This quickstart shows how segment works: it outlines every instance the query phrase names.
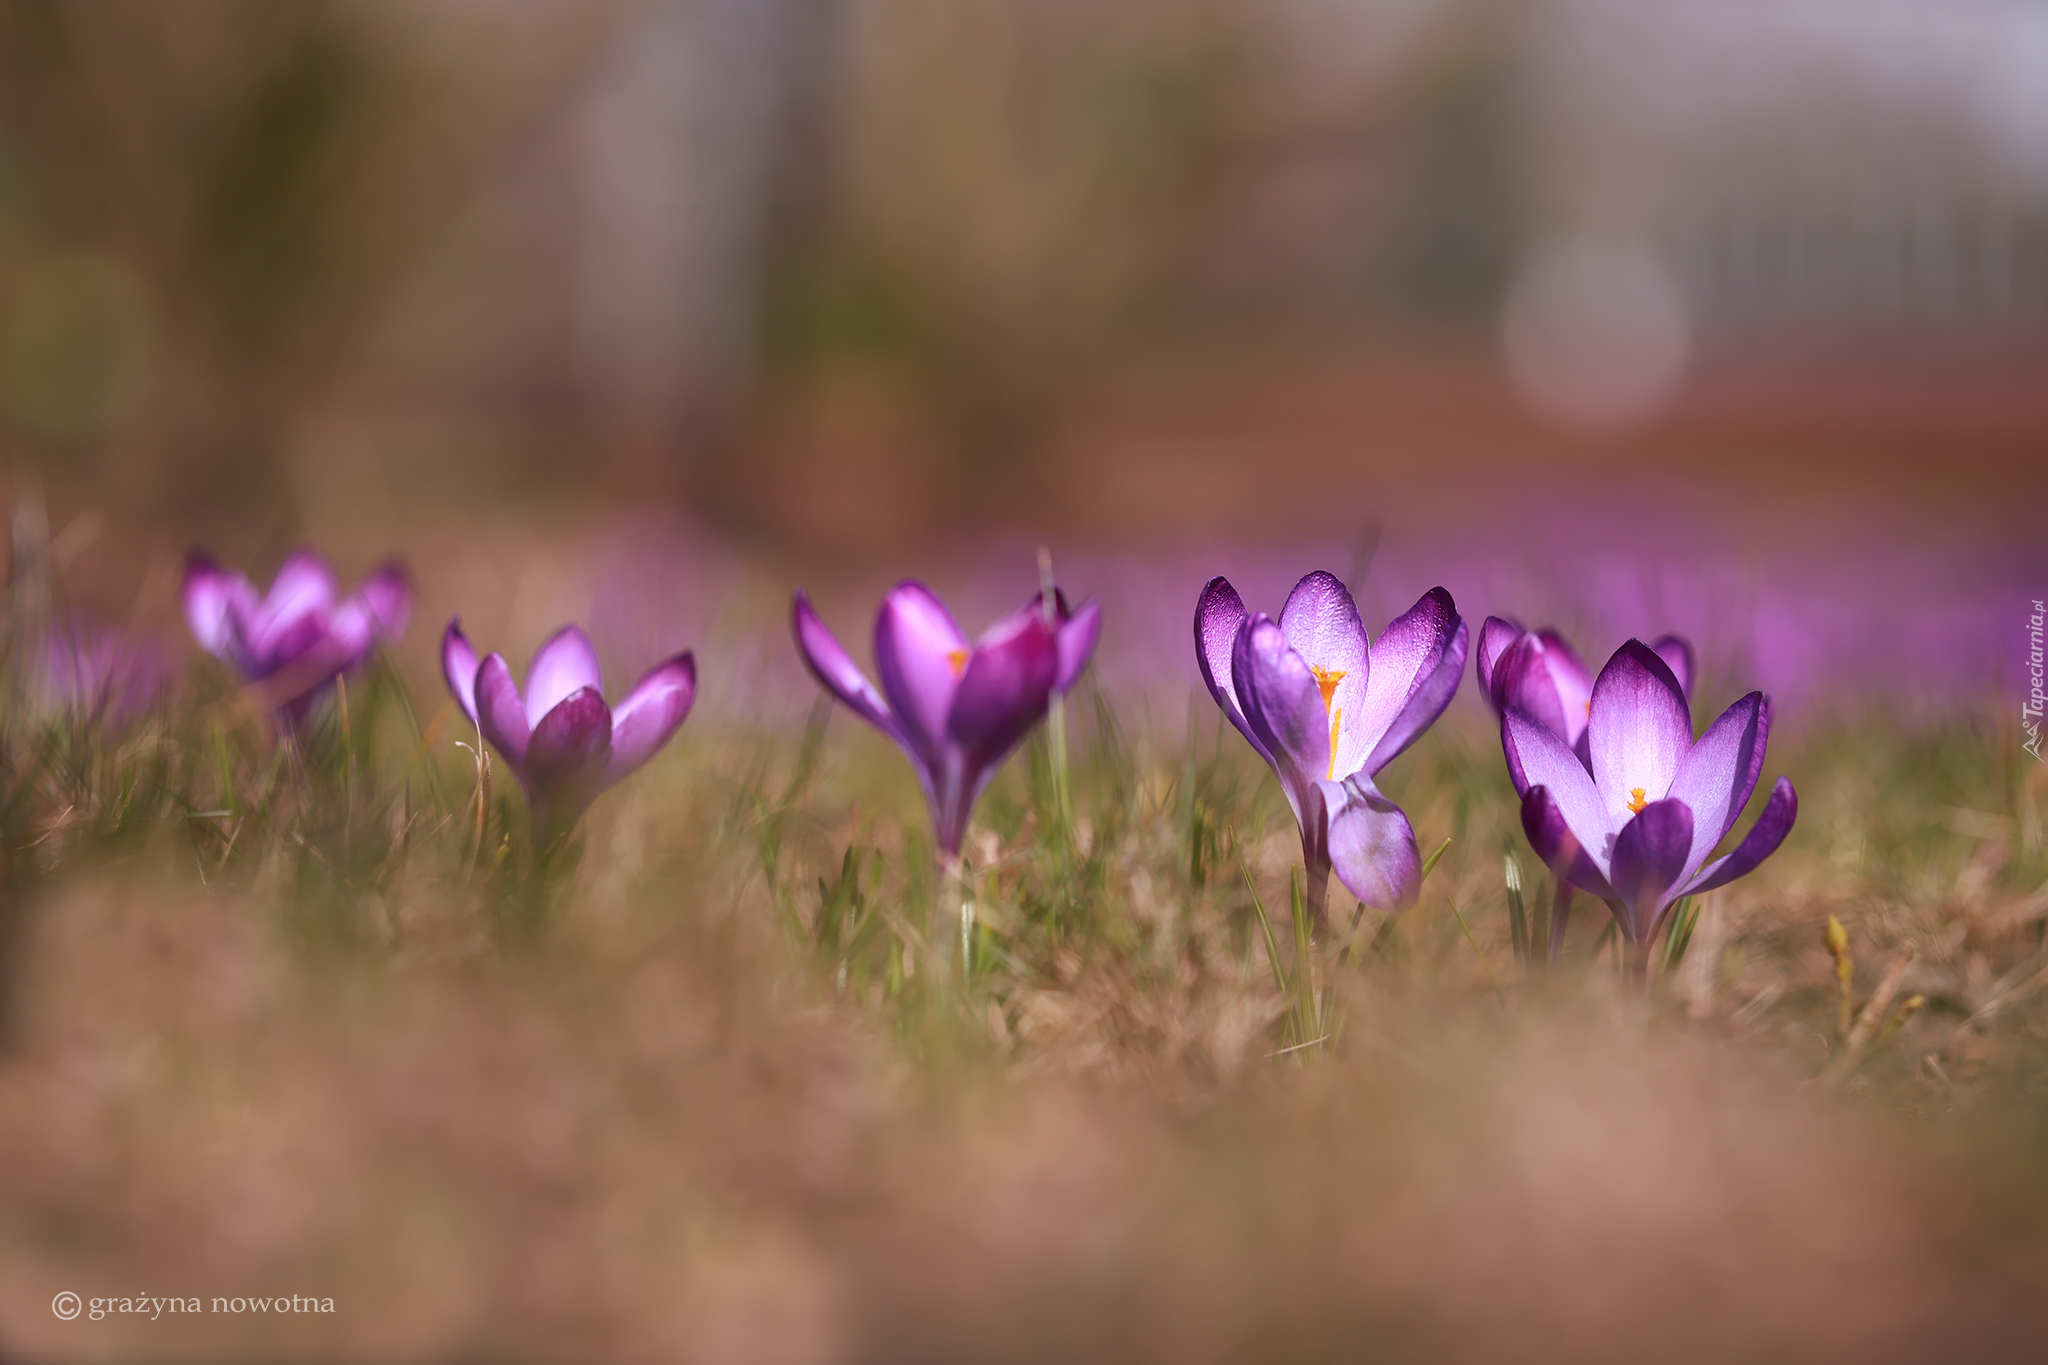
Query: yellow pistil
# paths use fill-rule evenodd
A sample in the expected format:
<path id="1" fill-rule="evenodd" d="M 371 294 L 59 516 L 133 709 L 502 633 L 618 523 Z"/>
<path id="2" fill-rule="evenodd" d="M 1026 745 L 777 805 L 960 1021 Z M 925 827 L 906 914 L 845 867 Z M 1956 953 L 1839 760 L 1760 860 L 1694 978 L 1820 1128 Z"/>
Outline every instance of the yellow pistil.
<path id="1" fill-rule="evenodd" d="M 950 651 L 946 654 L 947 661 L 955 678 L 961 677 L 971 656 L 971 650 L 962 649 Z"/>
<path id="2" fill-rule="evenodd" d="M 1640 813 L 1647 805 L 1645 788 L 1635 787 L 1631 790 L 1631 799 L 1627 806 L 1632 813 Z"/>
<path id="3" fill-rule="evenodd" d="M 1332 708 L 1331 704 L 1337 687 L 1348 674 L 1343 670 L 1326 670 L 1320 666 L 1310 665 L 1312 673 L 1320 690 L 1326 709 L 1330 715 L 1330 727 L 1329 746 L 1331 755 L 1329 770 L 1326 776 L 1333 779 L 1339 728 L 1342 708 Z"/>

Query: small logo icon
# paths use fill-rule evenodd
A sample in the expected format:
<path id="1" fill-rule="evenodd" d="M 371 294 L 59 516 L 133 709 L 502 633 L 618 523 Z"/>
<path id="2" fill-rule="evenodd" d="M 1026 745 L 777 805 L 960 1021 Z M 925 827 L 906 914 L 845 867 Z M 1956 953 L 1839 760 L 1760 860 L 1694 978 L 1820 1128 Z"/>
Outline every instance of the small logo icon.
<path id="1" fill-rule="evenodd" d="M 75 1292 L 64 1291 L 57 1294 L 51 1304 L 52 1310 L 57 1318 L 68 1321 L 77 1317 L 82 1309 L 81 1299 Z"/>

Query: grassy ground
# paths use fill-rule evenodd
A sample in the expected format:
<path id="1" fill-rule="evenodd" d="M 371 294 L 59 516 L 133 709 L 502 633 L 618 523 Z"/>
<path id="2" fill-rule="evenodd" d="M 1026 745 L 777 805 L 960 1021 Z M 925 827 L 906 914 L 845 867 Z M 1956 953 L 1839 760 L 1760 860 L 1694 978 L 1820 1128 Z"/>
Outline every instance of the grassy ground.
<path id="1" fill-rule="evenodd" d="M 1520 952 L 1550 894 L 1520 838 L 1496 741 L 1471 714 L 1440 726 L 1385 776 L 1437 861 L 1417 906 L 1389 923 L 1334 891 L 1332 933 L 1312 944 L 1289 910 L 1297 837 L 1271 776 L 1205 707 L 1188 733 L 1154 733 L 1084 686 L 1070 704 L 1065 772 L 1042 734 L 1011 762 L 979 810 L 965 890 L 935 876 L 923 807 L 901 757 L 842 712 L 757 730 L 709 698 L 659 760 L 597 804 L 573 848 L 538 859 L 504 774 L 483 778 L 460 719 L 379 670 L 296 744 L 280 747 L 214 671 L 202 667 L 163 721 L 114 739 L 14 709 L 5 719 L 5 1056 L 0 1058 L 0 1354 L 31 1360 L 765 1361 L 1554 1359 L 2031 1359 L 2048 1324 L 2048 1194 L 2039 1160 L 2048 1108 L 2048 863 L 2040 826 L 2048 775 L 1988 711 L 1906 726 L 1883 714 L 1779 726 L 1765 776 L 1789 771 L 1803 796 L 1794 838 L 1757 873 L 1704 899 L 1693 935 L 1638 1002 L 1622 986 L 1602 907 L 1583 900 L 1556 971 Z M 200 1308 L 54 1317 L 62 1290 L 95 1299 L 196 1298 Z M 217 1295 L 331 1299 L 332 1313 L 213 1312 Z M 1519 864 L 1523 925 L 1512 914 L 1508 865 Z"/>

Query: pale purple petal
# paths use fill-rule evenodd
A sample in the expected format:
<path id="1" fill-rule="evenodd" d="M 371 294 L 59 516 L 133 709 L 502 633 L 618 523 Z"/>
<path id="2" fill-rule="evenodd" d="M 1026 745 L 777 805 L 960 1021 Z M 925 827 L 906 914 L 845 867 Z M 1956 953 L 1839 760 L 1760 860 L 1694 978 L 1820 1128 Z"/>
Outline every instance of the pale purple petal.
<path id="1" fill-rule="evenodd" d="M 1069 691 L 1079 679 L 1095 649 L 1101 629 L 1101 610 L 1099 602 L 1090 598 L 1058 627 L 1057 641 L 1059 661 L 1055 689 L 1062 693 Z"/>
<path id="2" fill-rule="evenodd" d="M 1614 893 L 1591 851 L 1573 830 L 1551 789 L 1542 785 L 1528 787 L 1523 797 L 1521 813 L 1524 830 L 1534 852 L 1555 875 L 1568 885 L 1605 899 L 1613 899 Z"/>
<path id="3" fill-rule="evenodd" d="M 1698 869 L 1733 825 L 1754 789 L 1769 734 L 1770 709 L 1763 694 L 1755 691 L 1734 703 L 1706 731 L 1682 758 L 1668 794 L 1685 802 L 1693 817 L 1693 845 L 1685 873 L 1689 876 Z"/>
<path id="4" fill-rule="evenodd" d="M 1287 643 L 1281 627 L 1263 614 L 1254 614 L 1243 625 L 1233 655 L 1232 668 L 1238 698 L 1252 732 L 1259 737 L 1263 749 L 1273 756 L 1275 769 L 1298 819 L 1304 818 L 1304 796 L 1317 782 L 1329 779 L 1331 766 L 1328 721 L 1319 685 L 1310 669 Z"/>
<path id="5" fill-rule="evenodd" d="M 651 668 L 611 712 L 611 756 L 606 775 L 606 784 L 615 783 L 651 759 L 683 723 L 694 701 L 697 683 L 693 654 L 686 651 Z"/>
<path id="6" fill-rule="evenodd" d="M 1781 776 L 1777 780 L 1757 821 L 1732 853 L 1706 865 L 1685 890 L 1685 894 L 1698 894 L 1715 889 L 1750 872 L 1779 847 L 1792 830 L 1797 816 L 1797 795 L 1788 778 Z"/>
<path id="7" fill-rule="evenodd" d="M 1350 592 L 1337 577 L 1320 570 L 1305 575 L 1292 590 L 1279 622 L 1287 643 L 1315 675 L 1322 695 L 1334 756 L 1330 776 L 1342 777 L 1358 770 L 1380 735 L 1380 729 L 1368 730 L 1371 660 L 1367 637 Z"/>
<path id="8" fill-rule="evenodd" d="M 494 653 L 483 659 L 475 677 L 473 691 L 477 724 L 482 735 L 516 771 L 523 771 L 531 732 L 525 708 L 502 654 Z"/>
<path id="9" fill-rule="evenodd" d="M 793 596 L 792 627 L 800 655 L 811 673 L 829 693 L 900 744 L 905 742 L 896 720 L 882 696 L 816 614 L 806 594 L 800 590 Z"/>
<path id="10" fill-rule="evenodd" d="M 1693 843 L 1694 817 L 1682 800 L 1666 799 L 1650 802 L 1617 834 L 1608 877 L 1617 898 L 1629 909 L 1629 920 L 1624 926 L 1631 941 L 1641 941 L 1653 934 L 1660 916 L 1684 874 Z"/>
<path id="11" fill-rule="evenodd" d="M 444 677 L 452 695 L 472 723 L 476 723 L 475 684 L 478 664 L 473 648 L 460 628 L 459 616 L 450 619 L 444 635 L 442 654 Z"/>
<path id="12" fill-rule="evenodd" d="M 1355 724 L 1360 754 L 1373 755 L 1418 694 L 1426 692 L 1458 633 L 1461 623 L 1450 594 L 1439 586 L 1424 594 L 1411 609 L 1395 619 L 1371 646 L 1368 689 Z M 1396 752 L 1420 731 L 1416 730 L 1397 736 Z M 1458 661 L 1462 672 L 1462 649 Z"/>
<path id="13" fill-rule="evenodd" d="M 1674 634 L 1666 634 L 1650 642 L 1650 647 L 1669 667 L 1683 694 L 1689 699 L 1695 678 L 1695 654 L 1691 643 L 1684 637 Z"/>
<path id="14" fill-rule="evenodd" d="M 1327 849 L 1330 862 L 1341 883 L 1363 903 L 1389 912 L 1411 903 L 1420 885 L 1421 861 L 1416 836 L 1405 814 L 1364 776 L 1354 776 L 1341 783 L 1319 783 L 1328 815 Z"/>
<path id="15" fill-rule="evenodd" d="M 1667 665 L 1638 640 L 1630 640 L 1614 653 L 1594 685 L 1587 733 L 1592 773 L 1607 811 L 1610 827 L 1618 831 L 1629 820 L 1631 805 L 1665 798 L 1682 759 L 1691 747 L 1693 737 L 1687 704 Z"/>
<path id="16" fill-rule="evenodd" d="M 1494 707 L 1498 715 L 1501 707 L 1494 690 L 1493 673 L 1496 662 L 1506 650 L 1527 632 L 1521 623 L 1513 618 L 1489 616 L 1482 624 L 1476 655 L 1476 669 L 1481 692 Z"/>
<path id="17" fill-rule="evenodd" d="M 1511 778 L 1519 794 L 1525 797 L 1533 788 L 1544 787 L 1601 875 L 1605 876 L 1612 836 L 1620 822 L 1610 818 L 1601 794 L 1578 757 L 1557 735 L 1527 714 L 1511 710 L 1502 718 L 1502 740 Z"/>
<path id="18" fill-rule="evenodd" d="M 361 585 L 350 601 L 368 616 L 373 637 L 382 642 L 396 641 L 404 635 L 412 610 L 413 590 L 408 571 L 403 564 L 393 561 L 379 566 Z"/>
<path id="19" fill-rule="evenodd" d="M 544 816 L 572 817 L 602 790 L 611 756 L 612 714 L 595 687 L 582 687 L 570 693 L 540 719 L 529 740 L 523 772 L 528 792 Z"/>
<path id="20" fill-rule="evenodd" d="M 883 602 L 875 625 L 874 654 L 880 686 L 908 744 L 930 761 L 940 754 L 955 694 L 973 651 L 942 602 L 925 586 L 913 581 L 900 584 Z"/>
<path id="21" fill-rule="evenodd" d="M 587 688 L 602 692 L 601 670 L 594 646 L 580 627 L 572 624 L 562 628 L 541 645 L 531 661 L 525 689 L 525 704 L 529 724 L 537 728 L 541 719 L 574 692 Z"/>
<path id="22" fill-rule="evenodd" d="M 1469 629 L 1460 619 L 1435 667 L 1424 675 L 1403 709 L 1396 717 L 1365 762 L 1364 771 L 1375 774 L 1408 747 L 1437 720 L 1448 706 L 1462 681 L 1468 646 Z"/>
<path id="23" fill-rule="evenodd" d="M 188 624 L 197 643 L 209 653 L 241 666 L 246 657 L 238 632 L 239 623 L 253 614 L 257 599 L 253 586 L 244 575 L 224 569 L 203 552 L 195 551 L 188 557 L 181 592 L 182 603 Z"/>
<path id="24" fill-rule="evenodd" d="M 1233 652 L 1248 614 L 1237 592 L 1225 577 L 1217 576 L 1206 585 L 1198 601 L 1193 624 L 1198 666 L 1204 681 L 1216 702 L 1231 722 L 1270 766 L 1274 761 L 1268 749 L 1249 726 L 1237 696 L 1233 673 Z"/>
<path id="25" fill-rule="evenodd" d="M 280 568 L 266 596 L 244 620 L 244 633 L 251 657 L 276 665 L 303 651 L 311 637 L 303 623 L 321 617 L 333 606 L 337 593 L 333 576 L 325 561 L 308 549 L 295 550 Z"/>

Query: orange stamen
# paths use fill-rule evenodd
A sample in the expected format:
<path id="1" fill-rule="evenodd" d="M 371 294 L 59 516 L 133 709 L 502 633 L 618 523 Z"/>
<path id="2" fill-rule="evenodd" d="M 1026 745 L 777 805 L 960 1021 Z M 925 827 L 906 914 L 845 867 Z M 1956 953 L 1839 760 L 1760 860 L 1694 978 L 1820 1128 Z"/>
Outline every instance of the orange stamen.
<path id="1" fill-rule="evenodd" d="M 1336 689 L 1348 673 L 1342 670 L 1330 671 L 1311 664 L 1311 670 L 1319 687 L 1327 710 L 1330 705 Z"/>
<path id="2" fill-rule="evenodd" d="M 950 651 L 945 656 L 955 678 L 961 677 L 971 656 L 971 650 L 962 649 Z"/>
<path id="3" fill-rule="evenodd" d="M 1635 787 L 1631 790 L 1631 799 L 1627 806 L 1632 813 L 1640 813 L 1647 805 L 1645 788 Z"/>

